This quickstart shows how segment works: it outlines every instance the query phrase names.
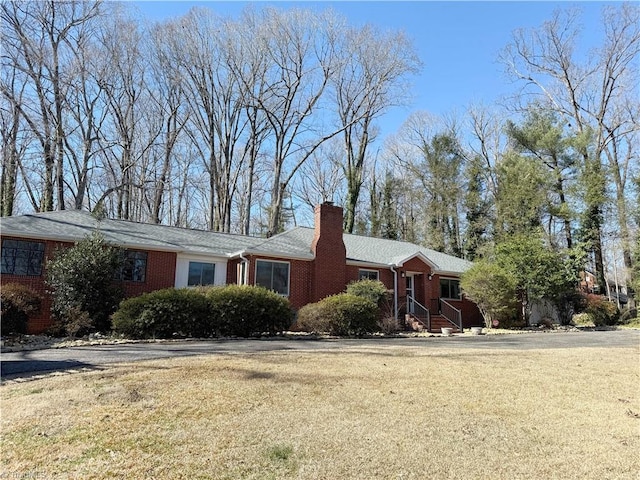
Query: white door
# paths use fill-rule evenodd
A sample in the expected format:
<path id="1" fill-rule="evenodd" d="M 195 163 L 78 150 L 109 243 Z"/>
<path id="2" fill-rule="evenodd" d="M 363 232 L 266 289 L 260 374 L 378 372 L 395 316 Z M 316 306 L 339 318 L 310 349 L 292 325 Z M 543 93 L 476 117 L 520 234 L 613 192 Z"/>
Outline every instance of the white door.
<path id="1" fill-rule="evenodd" d="M 414 297 L 415 299 L 414 290 L 414 277 L 408 275 L 404 278 L 406 278 L 406 284 L 407 306 L 407 313 L 415 313 Z"/>

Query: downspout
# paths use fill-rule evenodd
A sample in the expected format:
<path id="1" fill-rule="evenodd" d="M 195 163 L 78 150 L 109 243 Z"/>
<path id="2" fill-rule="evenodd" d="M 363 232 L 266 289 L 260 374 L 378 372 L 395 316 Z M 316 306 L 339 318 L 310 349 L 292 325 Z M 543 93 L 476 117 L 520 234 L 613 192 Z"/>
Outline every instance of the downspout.
<path id="1" fill-rule="evenodd" d="M 398 292 L 397 294 L 398 288 L 398 272 L 395 270 L 393 264 L 392 266 L 391 264 L 390 269 L 394 274 L 394 317 L 397 322 L 398 320 Z"/>
<path id="2" fill-rule="evenodd" d="M 245 257 L 244 256 L 244 251 L 239 252 L 239 256 L 242 262 L 245 266 L 243 273 L 244 278 L 241 279 L 241 285 L 248 285 L 248 276 L 249 260 Z"/>

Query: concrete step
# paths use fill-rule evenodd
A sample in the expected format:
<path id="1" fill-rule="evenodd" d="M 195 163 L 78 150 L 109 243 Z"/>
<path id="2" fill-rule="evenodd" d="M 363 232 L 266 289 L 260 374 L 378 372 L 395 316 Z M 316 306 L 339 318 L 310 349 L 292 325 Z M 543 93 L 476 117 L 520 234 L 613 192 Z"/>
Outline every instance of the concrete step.
<path id="1" fill-rule="evenodd" d="M 441 333 L 441 328 L 453 328 L 453 333 L 460 333 L 460 330 L 450 323 L 446 318 L 441 315 L 431 315 L 430 320 L 430 328 L 429 332 L 434 333 Z M 412 316 L 407 322 L 408 328 L 414 331 L 421 332 L 426 331 L 426 319 L 422 319 Z"/>
<path id="2" fill-rule="evenodd" d="M 431 327 L 430 331 L 433 333 L 440 333 L 442 328 L 453 328 L 453 333 L 458 333 L 461 331 L 447 320 L 444 316 L 440 315 L 431 315 L 430 327 Z"/>

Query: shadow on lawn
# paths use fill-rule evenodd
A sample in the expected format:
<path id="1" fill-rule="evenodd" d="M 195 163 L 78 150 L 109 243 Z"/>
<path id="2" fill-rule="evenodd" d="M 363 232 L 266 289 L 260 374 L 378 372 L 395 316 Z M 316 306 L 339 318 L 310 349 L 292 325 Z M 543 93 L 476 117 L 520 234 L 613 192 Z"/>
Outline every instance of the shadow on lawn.
<path id="1" fill-rule="evenodd" d="M 12 360 L 4 361 L 0 362 L 0 374 L 2 383 L 9 381 L 24 381 L 36 378 L 40 378 L 44 375 L 49 375 L 53 373 L 75 373 L 81 370 L 84 371 L 102 369 L 99 366 L 77 361 L 69 360 L 42 361 L 34 360 L 26 362 L 23 360 Z"/>

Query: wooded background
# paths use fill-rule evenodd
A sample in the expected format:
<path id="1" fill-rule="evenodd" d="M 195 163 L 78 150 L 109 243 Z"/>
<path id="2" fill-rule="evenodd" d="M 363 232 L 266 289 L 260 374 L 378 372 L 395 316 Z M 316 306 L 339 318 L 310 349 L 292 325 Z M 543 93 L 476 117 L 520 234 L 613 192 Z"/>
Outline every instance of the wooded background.
<path id="1" fill-rule="evenodd" d="M 2 2 L 0 133 L 2 141 L 1 215 L 81 208 L 120 219 L 268 236 L 309 218 L 312 206 L 327 199 L 345 207 L 345 232 L 407 240 L 472 260 L 482 257 L 503 239 L 516 234 L 539 236 L 550 250 L 582 249 L 602 285 L 614 273 L 627 282 L 636 281 L 640 192 L 639 144 L 640 10 L 636 4 L 610 4 L 603 9 L 599 47 L 586 56 L 577 53 L 581 38 L 580 9 L 560 9 L 539 28 L 516 31 L 499 56 L 500 63 L 521 88 L 520 93 L 496 106 L 469 106 L 465 112 L 440 118 L 423 111 L 412 112 L 397 133 L 380 139 L 378 124 L 389 108 L 411 104 L 412 78 L 422 67 L 414 45 L 401 33 L 370 26 L 353 26 L 334 12 L 301 9 L 247 8 L 238 18 L 223 17 L 206 8 L 196 8 L 181 17 L 153 24 L 139 19 L 127 4 L 94 2 Z"/>

